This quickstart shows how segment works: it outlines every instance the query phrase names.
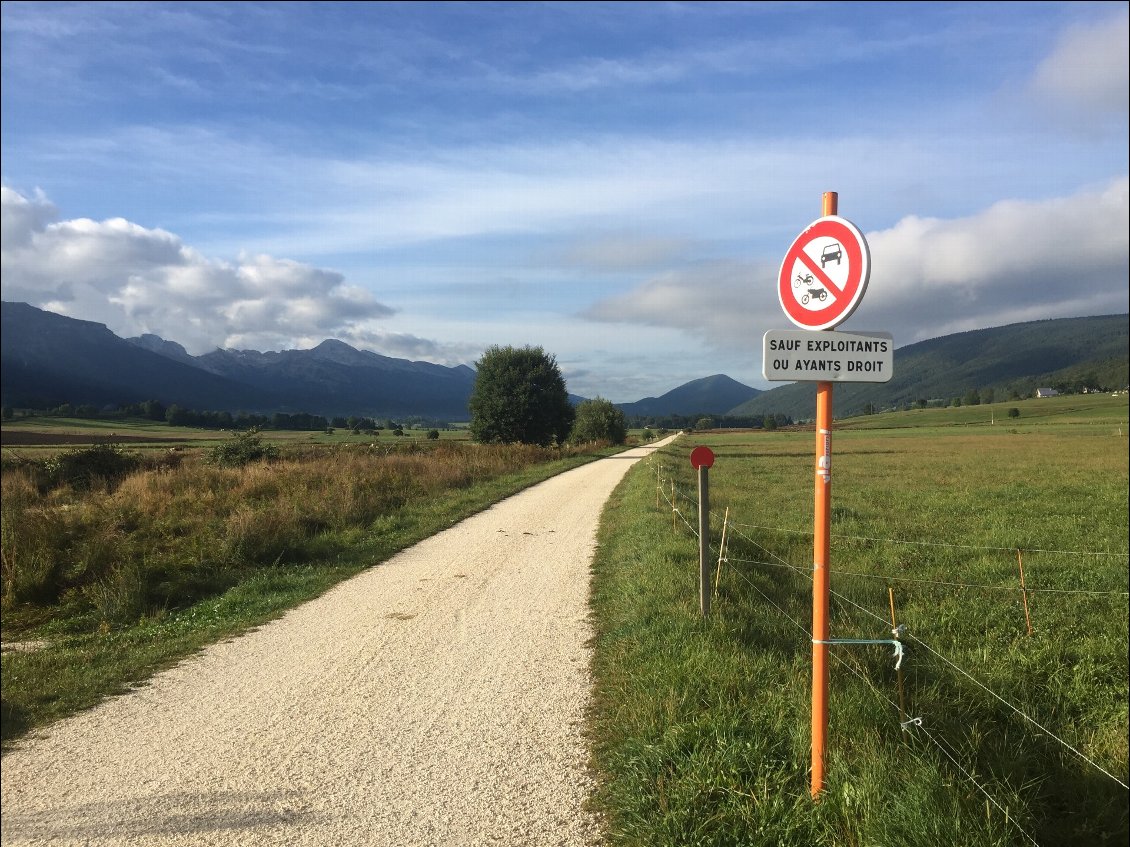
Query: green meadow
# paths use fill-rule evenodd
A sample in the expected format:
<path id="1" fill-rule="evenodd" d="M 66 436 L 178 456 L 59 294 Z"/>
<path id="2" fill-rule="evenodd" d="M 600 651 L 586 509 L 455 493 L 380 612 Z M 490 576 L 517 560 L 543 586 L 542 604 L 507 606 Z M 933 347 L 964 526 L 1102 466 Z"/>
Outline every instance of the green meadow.
<path id="1" fill-rule="evenodd" d="M 832 470 L 831 638 L 891 640 L 891 600 L 906 652 L 897 672 L 892 644 L 832 645 L 826 788 L 816 803 L 810 797 L 811 585 L 815 436 L 809 431 L 690 433 L 633 470 L 612 497 L 602 527 L 594 579 L 596 701 L 592 726 L 595 765 L 603 780 L 597 803 L 606 816 L 612 845 L 1080 845 L 1125 844 L 1127 825 L 1127 404 L 1125 395 L 1058 398 L 847 419 L 834 426 Z M 712 568 L 719 570 L 710 617 L 698 615 L 697 473 L 689 465 L 690 450 L 700 444 L 711 447 Z M 727 543 L 718 566 L 724 521 Z"/>
<path id="2" fill-rule="evenodd" d="M 890 640 L 892 600 L 906 654 L 898 671 L 890 644 L 833 645 L 826 789 L 815 803 L 809 793 L 812 529 L 815 437 L 811 430 L 690 433 L 634 467 L 612 496 L 602 522 L 593 583 L 595 697 L 588 729 L 609 845 L 664 845 L 1122 845 L 1127 840 L 1127 399 L 1091 395 L 859 417 L 836 422 L 833 439 L 832 638 Z M 346 433 L 261 433 L 274 459 L 227 467 L 209 459 L 231 435 L 115 422 L 95 449 L 72 446 L 5 447 L 3 474 L 3 639 L 29 648 L 3 653 L 3 730 L 5 742 L 133 685 L 212 641 L 236 635 L 513 491 L 605 452 L 492 448 L 416 436 L 367 438 Z M 710 473 L 715 594 L 709 619 L 699 617 L 696 477 L 688 455 L 700 443 L 717 455 Z M 98 460 L 99 478 L 54 478 L 69 456 Z M 80 423 L 58 421 L 57 433 L 83 431 Z M 123 434 L 137 436 L 128 449 L 109 446 Z M 174 453 L 163 437 L 184 439 Z"/>

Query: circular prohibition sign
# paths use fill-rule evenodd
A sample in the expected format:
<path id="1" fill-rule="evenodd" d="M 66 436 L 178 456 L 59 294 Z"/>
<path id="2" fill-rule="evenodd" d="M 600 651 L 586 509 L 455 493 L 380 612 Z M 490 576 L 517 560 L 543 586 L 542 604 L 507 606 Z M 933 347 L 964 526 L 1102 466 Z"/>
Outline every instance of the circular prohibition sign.
<path id="1" fill-rule="evenodd" d="M 811 330 L 831 329 L 846 320 L 856 309 L 866 289 L 870 271 L 869 248 L 863 235 L 851 222 L 837 216 L 826 216 L 815 221 L 798 236 L 789 249 L 781 266 L 778 281 L 778 296 L 786 316 L 799 328 Z"/>

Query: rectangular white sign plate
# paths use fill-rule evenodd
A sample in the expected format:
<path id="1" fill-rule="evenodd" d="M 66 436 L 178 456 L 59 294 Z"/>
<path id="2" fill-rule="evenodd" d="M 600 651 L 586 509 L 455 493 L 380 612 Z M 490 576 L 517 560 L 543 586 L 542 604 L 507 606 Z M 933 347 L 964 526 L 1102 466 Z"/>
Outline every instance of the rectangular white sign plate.
<path id="1" fill-rule="evenodd" d="M 893 375 L 893 338 L 889 333 L 875 332 L 846 332 L 782 329 L 765 332 L 763 344 L 763 375 L 768 381 L 809 382 L 848 382 L 881 383 L 889 381 Z"/>

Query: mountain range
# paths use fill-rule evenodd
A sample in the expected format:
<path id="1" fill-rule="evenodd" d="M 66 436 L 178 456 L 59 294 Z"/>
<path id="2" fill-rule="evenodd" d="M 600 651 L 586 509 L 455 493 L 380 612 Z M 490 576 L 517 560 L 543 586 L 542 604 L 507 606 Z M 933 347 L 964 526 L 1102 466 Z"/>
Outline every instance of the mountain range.
<path id="1" fill-rule="evenodd" d="M 1083 388 L 1123 388 L 1127 386 L 1130 354 L 1130 316 L 1124 314 L 1034 321 L 947 335 L 895 349 L 893 378 L 887 383 L 838 383 L 833 393 L 833 415 L 844 418 L 876 410 L 908 407 L 923 401 L 951 401 L 975 390 L 984 395 L 991 391 L 997 399 L 1032 395 L 1039 386 L 1078 391 Z M 762 393 L 730 410 L 732 415 L 784 414 L 798 421 L 814 417 L 814 389 L 810 383 L 790 383 Z"/>
<path id="2" fill-rule="evenodd" d="M 466 365 L 450 367 L 383 356 L 330 339 L 312 349 L 275 352 L 223 349 L 193 357 L 180 345 L 151 334 L 123 340 L 102 324 L 65 317 L 21 303 L 3 302 L 0 306 L 0 401 L 6 407 L 53 408 L 62 404 L 116 406 L 155 400 L 197 410 L 263 413 L 304 412 L 328 416 L 417 417 L 465 421 L 476 372 Z M 885 384 L 844 383 L 834 393 L 834 412 L 838 417 L 961 395 L 972 389 L 1024 394 L 1041 385 L 1086 383 L 1121 388 L 1127 381 L 1128 315 L 1114 315 L 1031 322 L 952 335 L 912 344 L 895 350 L 895 376 Z M 755 416 L 772 413 L 801 419 L 812 416 L 812 386 L 806 383 L 787 384 L 765 392 L 747 386 L 721 373 L 686 383 L 661 396 L 619 405 L 631 419 L 705 415 Z"/>
<path id="3" fill-rule="evenodd" d="M 194 358 L 178 344 L 150 335 L 122 340 L 102 324 L 68 318 L 21 303 L 0 303 L 0 392 L 4 406 L 50 408 L 61 404 L 122 405 L 153 400 L 199 410 L 263 413 L 277 412 L 394 417 L 414 416 L 465 421 L 476 372 L 466 365 L 451 367 L 387 357 L 354 348 L 337 340 L 326 340 L 313 349 L 273 352 L 221 349 Z"/>

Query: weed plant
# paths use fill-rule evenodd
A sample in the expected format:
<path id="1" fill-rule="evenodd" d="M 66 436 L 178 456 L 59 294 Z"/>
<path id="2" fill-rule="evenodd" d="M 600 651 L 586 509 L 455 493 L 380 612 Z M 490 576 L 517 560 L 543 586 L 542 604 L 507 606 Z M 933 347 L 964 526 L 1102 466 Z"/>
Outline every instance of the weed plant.
<path id="1" fill-rule="evenodd" d="M 62 477 L 49 472 L 46 462 L 6 462 L 1 476 L 3 641 L 45 641 L 45 650 L 3 652 L 3 738 L 9 741 L 32 727 L 94 703 L 214 639 L 241 631 L 325 590 L 335 583 L 519 489 L 600 454 L 591 450 L 477 445 L 453 442 L 329 448 L 311 446 L 248 456 L 262 447 L 245 438 L 235 450 L 122 473 Z M 110 453 L 100 446 L 86 452 L 96 459 L 66 462 L 89 469 Z"/>
<path id="2" fill-rule="evenodd" d="M 817 803 L 810 798 L 811 580 L 815 438 L 812 432 L 694 435 L 635 467 L 615 493 L 602 525 L 594 579 L 596 697 L 592 720 L 594 760 L 603 782 L 598 798 L 612 845 L 905 845 L 1123 845 L 1127 839 L 1127 441 L 1108 425 L 1084 426 L 1064 425 L 840 432 L 833 438 L 832 638 L 891 639 L 890 589 L 906 646 L 901 693 L 891 645 L 832 646 L 827 786 Z M 709 620 L 698 613 L 697 485 L 688 454 L 697 443 L 712 447 L 717 459 L 710 473 L 714 549 L 728 508 L 727 551 Z M 672 518 L 670 479 L 679 513 Z M 1020 592 L 1020 562 L 1029 592 Z"/>

